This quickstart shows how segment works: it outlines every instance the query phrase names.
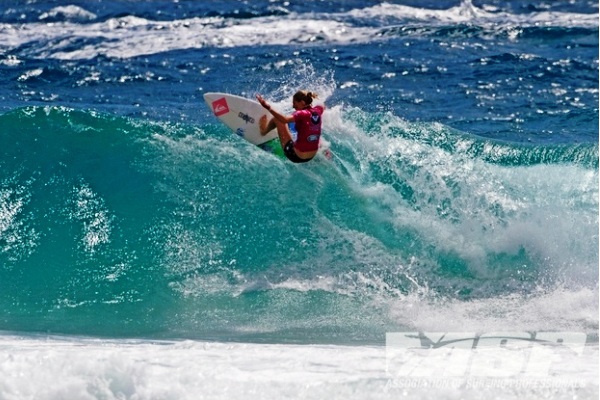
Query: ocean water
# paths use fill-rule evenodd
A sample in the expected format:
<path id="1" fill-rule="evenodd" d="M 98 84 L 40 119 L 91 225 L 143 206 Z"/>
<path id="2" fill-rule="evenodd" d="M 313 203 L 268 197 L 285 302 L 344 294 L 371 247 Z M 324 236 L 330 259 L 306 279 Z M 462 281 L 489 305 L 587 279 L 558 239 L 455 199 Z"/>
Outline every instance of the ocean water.
<path id="1" fill-rule="evenodd" d="M 598 397 L 598 3 L 594 1 L 439 0 L 255 1 L 0 1 L 0 399 L 164 399 L 235 398 L 589 399 Z M 290 97 L 299 87 L 315 91 L 326 105 L 324 135 L 335 157 L 297 166 L 248 144 L 219 123 L 201 97 L 215 90 L 250 97 L 259 92 L 280 110 L 291 111 Z M 451 354 L 435 352 L 444 338 L 467 339 L 466 356 L 455 346 Z M 422 346 L 395 347 L 394 333 L 419 333 Z"/>

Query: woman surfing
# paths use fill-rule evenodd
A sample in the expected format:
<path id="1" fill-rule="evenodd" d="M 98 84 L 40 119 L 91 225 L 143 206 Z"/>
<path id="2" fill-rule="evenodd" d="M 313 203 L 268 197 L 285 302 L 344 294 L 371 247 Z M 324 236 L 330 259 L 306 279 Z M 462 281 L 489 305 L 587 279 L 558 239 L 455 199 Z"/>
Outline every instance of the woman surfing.
<path id="1" fill-rule="evenodd" d="M 263 115 L 259 121 L 260 134 L 265 135 L 272 130 L 276 128 L 283 151 L 287 158 L 294 163 L 302 163 L 310 161 L 318 152 L 321 135 L 322 117 L 325 107 L 320 105 L 312 106 L 313 99 L 317 98 L 316 94 L 312 92 L 302 91 L 297 91 L 292 98 L 292 106 L 297 111 L 287 116 L 272 108 L 260 94 L 255 95 L 258 101 L 273 117 L 267 123 L 267 115 Z M 288 126 L 290 122 L 294 122 L 298 133 L 296 141 L 294 141 Z"/>

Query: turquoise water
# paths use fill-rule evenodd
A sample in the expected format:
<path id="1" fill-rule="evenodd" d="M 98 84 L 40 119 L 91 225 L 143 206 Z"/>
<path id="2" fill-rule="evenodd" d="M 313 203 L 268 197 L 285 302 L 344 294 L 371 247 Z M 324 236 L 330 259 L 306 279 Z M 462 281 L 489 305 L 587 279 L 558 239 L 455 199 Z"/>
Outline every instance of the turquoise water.
<path id="1" fill-rule="evenodd" d="M 32 0 L 17 2 L 0 1 L 0 239 L 0 400 L 126 399 L 348 399 L 591 399 L 598 398 L 598 1 L 475 0 L 211 1 Z M 275 109 L 290 113 L 290 98 L 299 88 L 316 92 L 325 106 L 323 136 L 335 155 L 298 166 L 249 144 L 219 123 L 202 99 L 205 92 L 226 92 L 249 98 L 261 93 Z M 387 334 L 408 334 L 413 351 L 395 359 Z M 468 345 L 436 345 L 446 334 Z"/>
<path id="2" fill-rule="evenodd" d="M 398 318 L 391 310 L 408 299 L 430 303 L 463 302 L 507 296 L 537 296 L 562 287 L 581 290 L 597 280 L 598 251 L 591 245 L 597 238 L 598 144 L 540 145 L 507 143 L 468 135 L 439 124 L 409 123 L 390 113 L 376 114 L 336 107 L 331 110 L 326 128 L 336 157 L 331 161 L 322 158 L 307 166 L 296 166 L 240 140 L 217 122 L 197 126 L 147 121 L 59 107 L 18 108 L 1 116 L 1 254 L 2 326 L 6 330 L 107 336 L 309 342 L 379 342 L 386 331 L 413 328 L 410 318 Z"/>

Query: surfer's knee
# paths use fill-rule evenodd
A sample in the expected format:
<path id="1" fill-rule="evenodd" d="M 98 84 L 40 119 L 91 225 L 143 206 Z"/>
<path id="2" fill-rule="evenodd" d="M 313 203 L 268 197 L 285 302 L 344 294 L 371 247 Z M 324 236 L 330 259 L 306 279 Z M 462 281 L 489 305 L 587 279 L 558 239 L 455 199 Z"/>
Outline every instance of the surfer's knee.
<path id="1" fill-rule="evenodd" d="M 264 115 L 260 118 L 259 123 L 260 134 L 265 135 L 276 127 L 276 125 L 274 121 L 274 117 L 267 121 L 267 117 L 268 116 Z"/>

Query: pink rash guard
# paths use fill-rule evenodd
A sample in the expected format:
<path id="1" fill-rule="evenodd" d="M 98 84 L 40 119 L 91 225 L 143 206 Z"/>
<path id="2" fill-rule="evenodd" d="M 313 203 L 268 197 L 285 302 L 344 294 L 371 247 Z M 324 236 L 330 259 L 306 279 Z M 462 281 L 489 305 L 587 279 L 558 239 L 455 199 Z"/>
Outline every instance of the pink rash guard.
<path id="1" fill-rule="evenodd" d="M 296 111 L 292 114 L 294 118 L 296 129 L 298 133 L 297 138 L 294 144 L 294 148 L 303 152 L 310 152 L 318 150 L 319 142 L 321 134 L 321 127 L 322 123 L 321 118 L 324 108 L 320 106 L 311 107 Z"/>

